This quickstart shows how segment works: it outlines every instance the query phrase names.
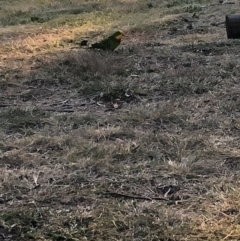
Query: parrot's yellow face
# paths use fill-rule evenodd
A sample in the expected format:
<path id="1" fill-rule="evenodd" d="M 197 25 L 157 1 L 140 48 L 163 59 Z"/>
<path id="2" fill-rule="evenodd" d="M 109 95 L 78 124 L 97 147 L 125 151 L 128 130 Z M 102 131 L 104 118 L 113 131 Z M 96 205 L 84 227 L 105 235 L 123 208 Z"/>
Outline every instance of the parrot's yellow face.
<path id="1" fill-rule="evenodd" d="M 122 36 L 124 36 L 123 30 L 122 32 L 121 30 L 117 32 L 116 35 L 115 39 L 119 41 L 121 41 Z"/>

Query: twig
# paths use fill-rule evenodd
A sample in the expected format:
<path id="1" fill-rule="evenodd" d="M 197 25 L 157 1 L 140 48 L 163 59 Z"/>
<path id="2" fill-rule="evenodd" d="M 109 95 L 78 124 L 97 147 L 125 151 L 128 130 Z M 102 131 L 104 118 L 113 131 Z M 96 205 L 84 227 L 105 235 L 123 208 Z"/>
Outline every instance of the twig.
<path id="1" fill-rule="evenodd" d="M 120 197 L 127 199 L 133 199 L 146 200 L 150 201 L 155 200 L 160 200 L 169 201 L 169 199 L 162 197 L 147 197 L 141 196 L 131 195 L 114 192 L 110 192 L 108 191 L 104 193 L 101 193 L 106 196 L 111 196 L 117 198 L 122 198 Z"/>
<path id="2" fill-rule="evenodd" d="M 233 230 L 231 230 L 231 232 L 225 236 L 222 240 L 226 240 L 228 237 L 232 236 Z"/>
<path id="3" fill-rule="evenodd" d="M 64 109 L 50 108 L 45 108 L 42 110 L 47 111 L 60 112 L 66 112 L 71 113 L 69 112 L 74 112 L 74 110 L 70 109 Z"/>

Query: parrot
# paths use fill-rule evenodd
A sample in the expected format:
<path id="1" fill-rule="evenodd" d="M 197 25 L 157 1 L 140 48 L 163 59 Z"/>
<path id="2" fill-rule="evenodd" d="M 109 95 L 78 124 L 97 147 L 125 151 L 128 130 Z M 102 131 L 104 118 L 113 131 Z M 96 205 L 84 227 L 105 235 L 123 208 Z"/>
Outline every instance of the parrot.
<path id="1" fill-rule="evenodd" d="M 99 42 L 93 44 L 88 48 L 93 49 L 100 49 L 104 50 L 113 51 L 118 47 L 121 42 L 122 36 L 124 36 L 124 34 L 122 30 L 119 30 L 107 38 L 104 39 Z"/>

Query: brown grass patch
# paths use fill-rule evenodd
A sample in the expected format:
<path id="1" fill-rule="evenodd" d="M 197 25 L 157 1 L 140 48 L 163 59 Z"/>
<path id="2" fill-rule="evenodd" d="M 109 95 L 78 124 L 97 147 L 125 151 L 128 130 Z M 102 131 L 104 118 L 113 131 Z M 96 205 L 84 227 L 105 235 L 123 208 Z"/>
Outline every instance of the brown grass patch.
<path id="1" fill-rule="evenodd" d="M 18 6 L 2 2 L 0 6 L 7 11 L 3 17 L 12 16 L 16 24 L 20 17 L 20 26 L 7 26 L 1 37 L 0 112 L 0 202 L 2 208 L 0 214 L 0 236 L 7 240 L 164 240 L 172 241 L 205 240 L 238 240 L 239 234 L 239 115 L 239 61 L 236 55 L 239 51 L 238 40 L 226 40 L 224 27 L 221 23 L 223 15 L 233 10 L 237 6 L 204 1 L 133 1 L 93 1 L 86 3 L 73 1 L 72 6 L 65 2 L 36 2 L 32 0 L 27 7 L 23 0 Z M 75 46 L 75 44 L 85 38 L 92 42 L 100 39 L 116 29 L 124 29 L 125 35 L 119 48 L 113 52 L 93 51 Z M 33 16 L 47 20 L 43 22 L 24 22 Z M 71 11 L 77 10 L 86 9 L 82 15 Z M 49 12 L 52 19 L 47 19 Z"/>

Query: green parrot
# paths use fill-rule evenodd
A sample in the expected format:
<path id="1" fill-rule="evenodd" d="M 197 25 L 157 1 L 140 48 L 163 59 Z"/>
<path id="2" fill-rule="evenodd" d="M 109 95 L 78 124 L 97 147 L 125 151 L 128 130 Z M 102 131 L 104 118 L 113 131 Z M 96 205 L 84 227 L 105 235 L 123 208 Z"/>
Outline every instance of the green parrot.
<path id="1" fill-rule="evenodd" d="M 99 42 L 92 44 L 90 48 L 92 49 L 95 48 L 104 50 L 113 51 L 118 47 L 121 42 L 121 39 L 124 35 L 123 31 L 119 30 L 112 35 L 107 38 L 106 38 Z"/>

